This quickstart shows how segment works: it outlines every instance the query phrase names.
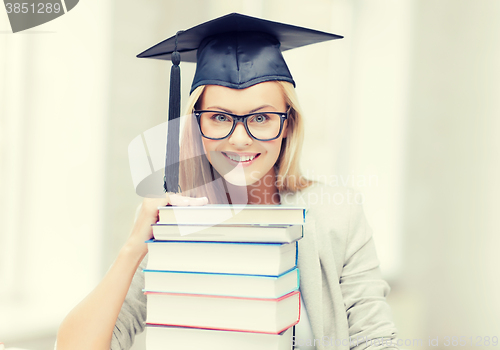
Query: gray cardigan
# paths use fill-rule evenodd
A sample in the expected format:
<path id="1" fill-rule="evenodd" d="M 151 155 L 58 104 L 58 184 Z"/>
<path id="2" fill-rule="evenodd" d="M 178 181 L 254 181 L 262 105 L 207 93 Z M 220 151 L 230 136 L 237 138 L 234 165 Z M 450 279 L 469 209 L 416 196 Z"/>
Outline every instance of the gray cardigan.
<path id="1" fill-rule="evenodd" d="M 306 189 L 296 193 L 281 193 L 281 204 L 306 207 L 306 223 L 304 227 L 304 237 L 299 242 L 298 266 L 300 271 L 300 288 L 315 339 L 317 350 L 330 349 L 347 349 L 362 350 L 396 349 L 396 330 L 392 321 L 391 310 L 385 299 L 390 290 L 389 286 L 381 277 L 379 265 L 371 230 L 365 218 L 360 200 L 353 190 L 342 187 L 331 187 L 321 184 L 315 184 Z M 142 332 L 145 326 L 146 312 L 146 298 L 143 293 L 144 279 L 142 271 L 146 263 L 147 257 L 137 270 L 115 326 L 111 346 L 112 350 L 129 349 L 133 342 L 135 334 Z"/>

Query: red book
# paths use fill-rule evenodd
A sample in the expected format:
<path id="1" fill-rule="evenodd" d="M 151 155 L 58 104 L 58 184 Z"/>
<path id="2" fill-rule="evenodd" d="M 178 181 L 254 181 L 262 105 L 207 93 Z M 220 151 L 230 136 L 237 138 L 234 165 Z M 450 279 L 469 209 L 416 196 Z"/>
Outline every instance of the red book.
<path id="1" fill-rule="evenodd" d="M 206 329 L 277 334 L 298 323 L 300 318 L 300 291 L 294 291 L 279 298 L 272 299 L 235 297 L 208 295 L 146 292 L 148 300 L 147 319 L 147 325 L 162 325 L 201 328 Z"/>
<path id="2" fill-rule="evenodd" d="M 163 350 L 167 349 L 186 350 L 284 350 L 293 350 L 293 327 L 289 328 L 285 331 L 279 334 L 271 334 L 215 330 L 211 330 L 196 328 L 163 326 L 148 326 L 146 328 L 146 348 L 149 350 Z"/>

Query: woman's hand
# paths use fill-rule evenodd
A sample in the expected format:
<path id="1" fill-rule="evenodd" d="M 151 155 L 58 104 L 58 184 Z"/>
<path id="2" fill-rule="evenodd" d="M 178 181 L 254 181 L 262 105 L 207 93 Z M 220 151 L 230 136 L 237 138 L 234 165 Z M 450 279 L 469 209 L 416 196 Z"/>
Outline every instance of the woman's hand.
<path id="1" fill-rule="evenodd" d="M 144 242 L 153 238 L 153 233 L 151 225 L 157 223 L 159 212 L 158 207 L 170 205 L 179 206 L 195 206 L 206 205 L 208 201 L 207 197 L 196 198 L 188 197 L 177 194 L 169 193 L 163 198 L 144 198 L 138 216 L 126 245 L 130 249 L 134 250 L 143 257 L 147 252 L 147 244 Z"/>

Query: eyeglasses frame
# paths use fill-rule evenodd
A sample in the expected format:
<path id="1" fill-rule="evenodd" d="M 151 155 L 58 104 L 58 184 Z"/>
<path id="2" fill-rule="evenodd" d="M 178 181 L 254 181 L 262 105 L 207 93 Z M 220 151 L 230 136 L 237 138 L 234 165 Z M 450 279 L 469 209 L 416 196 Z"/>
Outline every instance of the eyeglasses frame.
<path id="1" fill-rule="evenodd" d="M 285 112 L 259 112 L 251 113 L 243 115 L 238 115 L 226 112 L 221 111 L 207 110 L 193 110 L 193 113 L 196 117 L 200 132 L 202 136 L 208 139 L 215 140 L 222 140 L 230 137 L 233 133 L 238 122 L 242 122 L 248 135 L 253 139 L 259 141 L 271 141 L 279 138 L 282 133 L 284 121 L 288 119 L 290 108 Z M 212 138 L 207 136 L 202 132 L 200 120 L 201 114 L 206 112 L 215 113 L 219 113 L 231 116 L 233 119 L 233 124 L 231 129 L 228 134 L 224 137 L 220 138 Z M 260 139 L 254 136 L 249 130 L 247 123 L 249 117 L 262 114 L 277 114 L 280 118 L 280 128 L 277 136 L 273 138 L 267 139 Z"/>

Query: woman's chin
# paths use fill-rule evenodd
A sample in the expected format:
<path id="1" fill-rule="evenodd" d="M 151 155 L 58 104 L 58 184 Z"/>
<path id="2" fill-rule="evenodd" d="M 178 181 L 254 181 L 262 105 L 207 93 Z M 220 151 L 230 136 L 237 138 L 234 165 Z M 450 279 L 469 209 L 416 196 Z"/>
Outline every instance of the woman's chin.
<path id="1" fill-rule="evenodd" d="M 225 180 L 229 183 L 235 186 L 247 186 L 251 185 L 256 181 L 253 181 L 245 176 L 241 176 L 241 174 L 233 174 L 229 173 L 224 176 Z"/>
<path id="2" fill-rule="evenodd" d="M 249 186 L 253 184 L 259 180 L 259 178 L 255 176 L 254 171 L 250 174 L 241 167 L 236 167 L 227 173 L 223 176 L 226 181 L 231 184 L 235 186 Z"/>

